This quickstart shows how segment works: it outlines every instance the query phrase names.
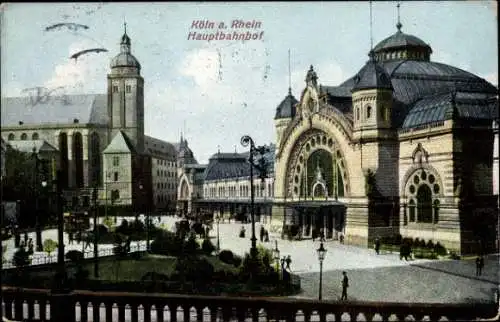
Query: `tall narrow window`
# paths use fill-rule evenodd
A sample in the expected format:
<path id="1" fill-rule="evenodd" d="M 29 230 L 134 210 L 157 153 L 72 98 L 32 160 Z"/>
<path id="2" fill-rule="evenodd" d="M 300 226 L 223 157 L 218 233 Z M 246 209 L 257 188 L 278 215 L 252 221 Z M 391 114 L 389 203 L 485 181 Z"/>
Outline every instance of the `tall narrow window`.
<path id="1" fill-rule="evenodd" d="M 372 107 L 371 106 L 367 106 L 366 118 L 369 119 L 371 116 Z"/>
<path id="2" fill-rule="evenodd" d="M 126 93 L 131 93 L 131 85 L 126 85 Z"/>
<path id="3" fill-rule="evenodd" d="M 115 157 L 117 156 L 113 157 L 113 166 L 119 166 L 119 157 Z"/>
<path id="4" fill-rule="evenodd" d="M 416 221 L 415 211 L 415 206 L 416 208 L 415 202 L 414 200 L 410 200 L 409 205 L 409 220 L 410 222 L 414 222 Z"/>
<path id="5" fill-rule="evenodd" d="M 113 87 L 113 93 L 117 93 L 118 91 L 118 87 L 119 86 L 115 85 Z"/>
<path id="6" fill-rule="evenodd" d="M 114 172 L 114 180 L 115 182 L 118 181 L 118 172 Z"/>
<path id="7" fill-rule="evenodd" d="M 434 216 L 433 220 L 434 224 L 438 223 L 439 219 L 439 212 L 440 204 L 439 200 L 436 199 L 433 204 L 434 206 Z"/>

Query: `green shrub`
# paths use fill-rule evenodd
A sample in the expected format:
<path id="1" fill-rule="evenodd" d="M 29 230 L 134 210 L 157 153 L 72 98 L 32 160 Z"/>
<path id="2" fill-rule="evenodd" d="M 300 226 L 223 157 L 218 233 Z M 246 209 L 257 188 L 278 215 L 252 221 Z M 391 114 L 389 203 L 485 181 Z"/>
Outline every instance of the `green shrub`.
<path id="1" fill-rule="evenodd" d="M 103 220 L 103 224 L 109 229 L 107 230 L 111 230 L 111 229 L 114 225 L 114 219 L 109 216 L 106 216 Z"/>
<path id="2" fill-rule="evenodd" d="M 16 267 L 28 265 L 30 264 L 29 254 L 28 253 L 24 247 L 21 247 L 14 253 L 13 258 L 13 262 Z"/>
<path id="3" fill-rule="evenodd" d="M 432 240 L 429 240 L 426 245 L 426 248 L 432 250 L 434 250 L 434 244 Z"/>
<path id="4" fill-rule="evenodd" d="M 215 247 L 211 241 L 211 240 L 207 238 L 203 240 L 202 247 L 202 251 L 206 254 L 208 255 L 212 254 L 213 251 L 215 251 Z"/>
<path id="5" fill-rule="evenodd" d="M 202 284 L 210 282 L 214 274 L 214 268 L 212 264 L 207 260 L 203 258 L 191 257 L 186 257 L 188 258 L 178 259 L 175 268 L 175 272 L 180 276 L 182 280 Z"/>
<path id="6" fill-rule="evenodd" d="M 234 256 L 232 251 L 228 250 L 222 250 L 219 254 L 219 260 L 220 260 L 225 263 L 230 265 L 234 263 Z"/>
<path id="7" fill-rule="evenodd" d="M 84 259 L 84 254 L 80 251 L 75 250 L 71 250 L 66 253 L 65 257 L 71 261 L 71 262 L 78 263 Z"/>
<path id="8" fill-rule="evenodd" d="M 437 255 L 441 256 L 445 256 L 447 253 L 447 251 L 445 247 L 438 242 L 437 242 L 434 247 L 434 250 Z"/>
<path id="9" fill-rule="evenodd" d="M 183 249 L 183 240 L 179 238 L 176 234 L 168 231 L 160 231 L 156 236 L 150 246 L 151 248 L 151 252 L 157 254 L 176 256 L 180 255 Z"/>
<path id="10" fill-rule="evenodd" d="M 239 267 L 240 266 L 242 262 L 242 258 L 240 256 L 234 255 L 233 260 L 233 264 L 235 267 Z"/>
<path id="11" fill-rule="evenodd" d="M 57 250 L 58 244 L 54 240 L 50 239 L 45 239 L 43 243 L 43 250 L 48 253 L 49 256 L 56 248 Z"/>
<path id="12" fill-rule="evenodd" d="M 189 255 L 197 253 L 200 249 L 200 245 L 199 244 L 196 240 L 196 236 L 194 234 L 190 234 L 187 241 L 184 242 L 183 249 L 183 254 L 185 254 Z"/>

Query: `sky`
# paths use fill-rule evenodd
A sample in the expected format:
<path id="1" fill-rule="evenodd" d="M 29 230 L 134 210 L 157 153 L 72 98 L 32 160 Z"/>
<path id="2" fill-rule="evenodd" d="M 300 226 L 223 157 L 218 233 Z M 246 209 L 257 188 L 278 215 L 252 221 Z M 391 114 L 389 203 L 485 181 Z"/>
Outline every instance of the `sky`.
<path id="1" fill-rule="evenodd" d="M 41 86 L 51 89 L 61 86 L 66 94 L 106 93 L 110 60 L 119 53 L 119 44 L 126 22 L 133 55 L 140 61 L 145 85 L 145 131 L 147 135 L 171 142 L 178 142 L 182 131 L 199 162 L 204 164 L 215 152 L 244 152 L 239 139 L 244 135 L 249 134 L 257 145 L 268 144 L 275 141 L 274 119 L 276 108 L 287 94 L 290 80 L 293 95 L 298 98 L 305 85 L 305 75 L 311 64 L 315 68 L 321 85 L 336 86 L 358 72 L 368 60 L 372 34 L 373 46 L 396 32 L 397 14 L 396 2 L 372 1 L 372 28 L 370 28 L 370 2 L 239 2 L 57 3 L 22 3 L 1 5 L 1 96 L 23 96 L 22 89 Z M 433 48 L 431 60 L 448 64 L 471 72 L 498 85 L 497 10 L 495 1 L 401 2 L 400 12 L 403 32 L 419 37 Z M 225 24 L 225 32 L 250 33 L 256 40 L 203 40 L 189 39 L 189 33 L 216 34 L 221 23 Z M 89 28 L 72 30 L 65 26 L 45 31 L 46 27 L 63 21 L 85 25 Z M 76 60 L 68 58 L 79 50 L 104 47 L 108 52 L 86 54 Z M 246 22 L 242 28 L 232 28 L 234 19 Z M 201 28 L 204 22 L 214 22 L 215 28 Z"/>

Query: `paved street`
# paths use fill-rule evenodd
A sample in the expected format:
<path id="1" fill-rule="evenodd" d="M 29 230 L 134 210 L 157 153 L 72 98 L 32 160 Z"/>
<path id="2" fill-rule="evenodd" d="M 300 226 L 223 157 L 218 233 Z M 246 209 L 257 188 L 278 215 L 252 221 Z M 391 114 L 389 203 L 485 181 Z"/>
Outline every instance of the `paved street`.
<path id="1" fill-rule="evenodd" d="M 399 254 L 376 255 L 372 249 L 366 249 L 342 244 L 332 241 L 325 244 L 327 252 L 323 267 L 323 299 L 337 300 L 341 293 L 341 273 L 344 269 L 348 274 L 350 287 L 348 293 L 350 299 L 377 301 L 416 302 L 444 302 L 491 301 L 494 297 L 493 291 L 498 284 L 499 278 L 498 256 L 487 257 L 483 276 L 475 277 L 475 264 L 473 259 L 457 261 L 449 260 L 429 260 L 419 259 L 407 262 L 399 260 Z M 318 297 L 319 264 L 316 251 L 320 243 L 309 240 L 293 242 L 281 239 L 277 236 L 270 235 L 270 242 L 263 244 L 268 248 L 273 248 L 277 239 L 281 256 L 291 255 L 292 261 L 291 268 L 293 272 L 301 276 L 303 292 L 296 297 L 314 298 Z M 219 234 L 221 249 L 231 249 L 235 254 L 244 255 L 250 249 L 251 224 L 221 223 Z M 179 218 L 173 217 L 162 217 L 159 223 L 156 217 L 152 217 L 155 225 L 166 225 L 168 229 L 172 229 Z M 43 231 L 43 238 L 51 238 L 57 241 L 57 230 Z M 210 234 L 215 246 L 217 242 L 217 227 L 215 224 Z M 9 245 L 7 253 L 9 257 L 13 255 L 13 239 L 3 243 Z M 246 238 L 238 237 L 241 226 L 246 227 Z M 81 250 L 81 244 L 68 245 L 66 250 L 73 249 Z M 100 249 L 112 248 L 112 245 L 100 245 Z M 261 225 L 256 224 L 257 237 Z M 118 224 L 124 219 L 119 217 Z M 34 239 L 34 232 L 29 236 Z M 131 221 L 135 218 L 125 218 Z"/>

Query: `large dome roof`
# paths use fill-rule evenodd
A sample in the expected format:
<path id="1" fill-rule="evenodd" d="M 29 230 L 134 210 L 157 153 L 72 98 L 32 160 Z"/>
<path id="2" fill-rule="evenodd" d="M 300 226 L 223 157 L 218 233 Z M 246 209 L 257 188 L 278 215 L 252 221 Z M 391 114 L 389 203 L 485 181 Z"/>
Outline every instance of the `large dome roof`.
<path id="1" fill-rule="evenodd" d="M 135 67 L 140 69 L 142 67 L 141 66 L 137 59 L 130 53 L 123 52 L 121 53 L 120 53 L 111 60 L 111 68 L 120 67 Z"/>
<path id="2" fill-rule="evenodd" d="M 373 51 L 376 53 L 389 50 L 398 49 L 405 47 L 421 47 L 426 49 L 432 52 L 431 47 L 418 37 L 412 35 L 406 34 L 398 30 L 396 33 L 388 37 L 380 42 L 374 47 Z"/>

